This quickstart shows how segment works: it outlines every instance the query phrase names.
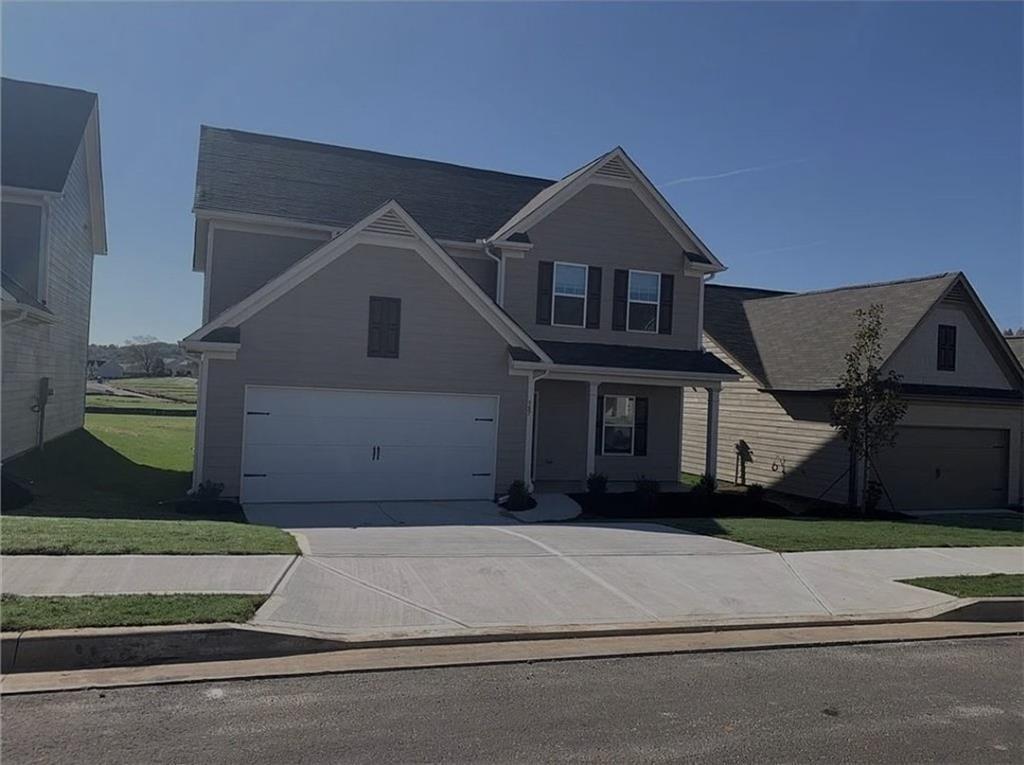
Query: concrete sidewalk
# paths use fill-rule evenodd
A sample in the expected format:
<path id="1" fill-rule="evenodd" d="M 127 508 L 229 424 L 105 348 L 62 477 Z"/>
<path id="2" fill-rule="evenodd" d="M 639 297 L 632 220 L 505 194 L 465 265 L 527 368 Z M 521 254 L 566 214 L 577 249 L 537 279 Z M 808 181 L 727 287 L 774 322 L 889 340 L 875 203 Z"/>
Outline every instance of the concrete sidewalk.
<path id="1" fill-rule="evenodd" d="M 0 578 L 3 593 L 31 596 L 154 593 L 266 594 L 272 592 L 296 557 L 285 555 L 99 555 L 77 556 L 3 556 L 0 560 Z"/>

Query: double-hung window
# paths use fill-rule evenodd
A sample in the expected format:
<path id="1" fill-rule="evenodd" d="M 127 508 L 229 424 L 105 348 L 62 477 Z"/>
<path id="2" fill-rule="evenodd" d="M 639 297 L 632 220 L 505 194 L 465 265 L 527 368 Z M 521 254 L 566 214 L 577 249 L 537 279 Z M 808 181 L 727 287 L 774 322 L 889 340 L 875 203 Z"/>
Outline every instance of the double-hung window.
<path id="1" fill-rule="evenodd" d="M 627 327 L 629 331 L 653 333 L 658 333 L 658 323 L 661 283 L 661 274 L 649 272 L 629 270 Z"/>
<path id="2" fill-rule="evenodd" d="M 15 202 L 5 200 L 2 204 L 2 222 L 0 220 L 2 263 L 5 278 L 14 281 L 27 296 L 45 303 L 46 295 L 45 284 L 46 274 L 45 267 L 44 236 L 45 210 L 40 204 Z"/>
<path id="3" fill-rule="evenodd" d="M 634 451 L 635 420 L 636 412 L 636 399 L 632 396 L 603 396 L 603 414 L 602 427 L 603 455 L 632 455 Z"/>
<path id="4" fill-rule="evenodd" d="M 586 314 L 588 271 L 587 266 L 576 264 L 556 262 L 554 266 L 554 272 L 552 296 L 552 324 L 561 326 L 584 327 Z"/>

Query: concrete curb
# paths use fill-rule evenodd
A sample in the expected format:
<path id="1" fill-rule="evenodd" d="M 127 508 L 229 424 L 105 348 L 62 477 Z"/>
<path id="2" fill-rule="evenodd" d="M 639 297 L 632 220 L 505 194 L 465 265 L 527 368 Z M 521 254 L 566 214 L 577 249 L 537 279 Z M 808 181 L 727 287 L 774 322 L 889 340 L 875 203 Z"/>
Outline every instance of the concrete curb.
<path id="1" fill-rule="evenodd" d="M 0 634 L 0 670 L 4 675 L 89 669 L 262 659 L 348 650 L 427 647 L 520 642 L 642 637 L 771 630 L 907 624 L 934 622 L 1024 623 L 1024 599 L 1012 598 L 988 599 L 963 599 L 911 612 L 833 617 L 828 619 L 798 616 L 728 621 L 698 620 L 680 622 L 489 629 L 397 633 L 393 631 L 336 634 L 272 625 L 264 626 L 235 624 L 183 625 L 40 631 Z"/>

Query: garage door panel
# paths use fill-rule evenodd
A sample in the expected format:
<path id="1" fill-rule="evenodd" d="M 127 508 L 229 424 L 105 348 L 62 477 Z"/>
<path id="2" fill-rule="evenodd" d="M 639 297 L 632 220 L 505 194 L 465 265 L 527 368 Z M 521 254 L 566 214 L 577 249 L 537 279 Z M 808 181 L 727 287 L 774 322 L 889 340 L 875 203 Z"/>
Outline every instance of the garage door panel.
<path id="1" fill-rule="evenodd" d="M 487 396 L 282 388 L 249 388 L 247 394 L 242 499 L 248 502 L 490 498 L 494 492 L 494 476 L 497 397 Z"/>

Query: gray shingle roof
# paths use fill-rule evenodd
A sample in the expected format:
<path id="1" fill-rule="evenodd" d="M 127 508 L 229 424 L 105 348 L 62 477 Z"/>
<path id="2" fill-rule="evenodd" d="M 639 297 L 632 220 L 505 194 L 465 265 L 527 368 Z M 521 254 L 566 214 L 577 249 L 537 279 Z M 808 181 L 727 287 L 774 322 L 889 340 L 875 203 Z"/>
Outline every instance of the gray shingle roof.
<path id="1" fill-rule="evenodd" d="M 706 286 L 704 329 L 719 346 L 742 365 L 766 387 L 783 390 L 820 390 L 835 387 L 845 366 L 844 355 L 851 345 L 856 327 L 854 311 L 879 303 L 885 306 L 886 333 L 883 339 L 883 356 L 888 357 L 960 275 L 955 272 L 885 283 L 860 285 L 809 293 L 782 293 L 745 288 L 714 285 Z"/>
<path id="2" fill-rule="evenodd" d="M 0 84 L 0 101 L 3 105 L 0 120 L 0 175 L 3 185 L 36 190 L 59 192 L 63 190 L 68 173 L 82 139 L 85 128 L 97 100 L 96 93 L 62 87 L 3 78 Z"/>
<path id="3" fill-rule="evenodd" d="M 1007 337 L 1006 339 L 1010 348 L 1019 361 L 1024 365 L 1024 336 L 1018 336 L 1016 337 Z"/>
<path id="4" fill-rule="evenodd" d="M 203 342 L 240 343 L 240 327 L 219 327 L 209 332 L 200 339 Z"/>
<path id="5" fill-rule="evenodd" d="M 736 374 L 733 369 L 709 352 L 606 344 L 551 341 L 538 340 L 537 344 L 549 355 L 554 363 L 576 366 L 586 366 L 716 374 Z"/>
<path id="6" fill-rule="evenodd" d="M 348 227 L 391 199 L 398 201 L 433 238 L 470 242 L 487 237 L 553 181 L 375 152 L 205 126 L 201 127 L 195 208 L 276 216 L 311 223 Z"/>

